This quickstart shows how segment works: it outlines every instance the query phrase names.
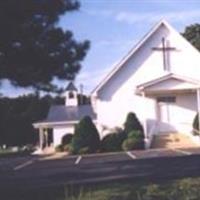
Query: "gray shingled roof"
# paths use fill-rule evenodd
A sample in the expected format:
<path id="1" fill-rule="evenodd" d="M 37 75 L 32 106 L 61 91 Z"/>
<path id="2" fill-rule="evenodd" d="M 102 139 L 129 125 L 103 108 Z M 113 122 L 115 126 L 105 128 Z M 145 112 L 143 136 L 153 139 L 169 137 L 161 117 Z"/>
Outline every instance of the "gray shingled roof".
<path id="1" fill-rule="evenodd" d="M 70 106 L 59 105 L 55 105 L 57 106 L 51 106 L 47 117 L 43 122 L 56 122 L 69 121 L 67 122 L 74 121 L 78 121 L 84 117 L 85 116 L 90 116 L 93 120 L 96 119 L 96 114 L 95 114 L 93 109 L 91 105 Z"/>

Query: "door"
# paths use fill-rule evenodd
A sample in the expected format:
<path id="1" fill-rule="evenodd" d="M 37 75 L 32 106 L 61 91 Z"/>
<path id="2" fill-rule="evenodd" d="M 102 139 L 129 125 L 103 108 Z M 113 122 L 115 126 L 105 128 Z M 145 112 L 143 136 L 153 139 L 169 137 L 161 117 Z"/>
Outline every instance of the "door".
<path id="1" fill-rule="evenodd" d="M 161 132 L 176 132 L 176 128 L 173 121 L 173 117 L 175 104 L 175 98 L 169 97 L 162 97 L 157 99 L 158 108 L 158 112 L 159 130 Z"/>
<path id="2" fill-rule="evenodd" d="M 47 145 L 48 147 L 52 145 L 53 143 L 53 130 L 52 129 L 48 129 L 47 132 Z"/>

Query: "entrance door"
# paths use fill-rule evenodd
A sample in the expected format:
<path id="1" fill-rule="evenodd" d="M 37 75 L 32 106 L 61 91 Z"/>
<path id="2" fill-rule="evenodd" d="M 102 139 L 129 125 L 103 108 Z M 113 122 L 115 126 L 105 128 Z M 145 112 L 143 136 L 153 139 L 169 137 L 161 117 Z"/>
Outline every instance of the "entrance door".
<path id="1" fill-rule="evenodd" d="M 53 142 L 53 130 L 52 129 L 48 129 L 47 132 L 47 146 L 51 146 Z"/>
<path id="2" fill-rule="evenodd" d="M 175 132 L 176 130 L 175 126 L 172 124 L 174 124 L 173 120 L 173 116 L 174 112 L 173 112 L 175 104 L 175 97 L 171 97 L 172 96 L 168 97 L 160 97 L 157 99 L 158 109 L 158 113 L 159 127 L 159 131 L 162 132 Z"/>

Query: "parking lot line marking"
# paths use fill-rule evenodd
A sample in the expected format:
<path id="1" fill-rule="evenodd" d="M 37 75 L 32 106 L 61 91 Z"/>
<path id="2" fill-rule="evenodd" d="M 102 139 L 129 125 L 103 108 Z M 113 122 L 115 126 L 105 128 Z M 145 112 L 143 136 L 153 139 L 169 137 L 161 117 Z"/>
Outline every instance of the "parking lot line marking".
<path id="1" fill-rule="evenodd" d="M 129 151 L 127 151 L 126 154 L 133 159 L 136 159 L 136 156 Z"/>
<path id="2" fill-rule="evenodd" d="M 14 168 L 15 171 L 23 168 L 27 166 L 32 164 L 33 162 L 33 160 L 30 160 L 26 162 L 19 165 L 15 167 Z"/>
<path id="3" fill-rule="evenodd" d="M 78 157 L 75 162 L 75 165 L 79 164 L 80 160 L 81 162 L 82 156 L 78 156 Z"/>
<path id="4" fill-rule="evenodd" d="M 191 155 L 192 153 L 184 150 L 171 148 L 171 150 L 175 151 L 176 152 L 181 153 L 187 155 Z"/>

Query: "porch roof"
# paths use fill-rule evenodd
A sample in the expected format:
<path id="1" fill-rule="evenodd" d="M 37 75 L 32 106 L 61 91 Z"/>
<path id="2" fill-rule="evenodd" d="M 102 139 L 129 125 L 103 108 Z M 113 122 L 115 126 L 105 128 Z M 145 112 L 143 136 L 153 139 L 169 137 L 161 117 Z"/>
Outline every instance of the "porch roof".
<path id="1" fill-rule="evenodd" d="M 200 88 L 200 81 L 196 80 L 186 77 L 181 76 L 176 74 L 171 73 L 166 75 L 152 80 L 144 83 L 137 86 L 137 92 L 140 93 L 142 92 L 149 93 L 171 92 L 174 91 L 178 92 L 185 91 L 183 92 L 189 91 L 193 91 L 199 88 Z"/>

